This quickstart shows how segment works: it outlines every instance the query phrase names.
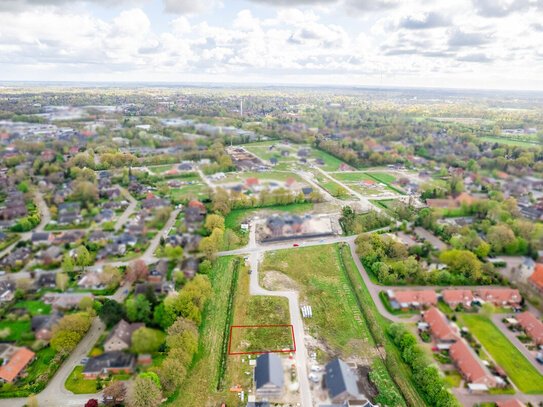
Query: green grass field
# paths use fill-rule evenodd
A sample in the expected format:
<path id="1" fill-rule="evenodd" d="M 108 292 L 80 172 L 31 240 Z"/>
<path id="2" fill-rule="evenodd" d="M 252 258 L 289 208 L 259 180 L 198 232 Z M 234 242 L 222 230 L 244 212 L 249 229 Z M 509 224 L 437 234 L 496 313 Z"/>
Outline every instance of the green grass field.
<path id="1" fill-rule="evenodd" d="M 28 312 L 32 315 L 40 315 L 38 314 L 46 315 L 51 313 L 51 305 L 47 305 L 40 301 L 23 301 L 17 303 L 16 306 L 18 308 L 26 308 Z"/>
<path id="2" fill-rule="evenodd" d="M 331 155 L 323 151 L 311 148 L 311 156 L 317 158 L 322 158 L 325 164 L 324 166 L 318 166 L 325 171 L 337 171 L 342 161 Z"/>
<path id="3" fill-rule="evenodd" d="M 162 165 L 158 166 L 148 167 L 150 171 L 151 171 L 156 174 L 161 174 L 173 168 L 175 166 L 172 164 L 168 164 L 170 165 Z"/>
<path id="4" fill-rule="evenodd" d="M 234 309 L 234 325 L 289 325 L 290 321 L 288 300 L 284 297 L 262 296 L 249 296 L 249 287 L 250 275 L 245 272 L 239 277 Z M 293 349 L 292 331 L 290 327 L 256 327 L 254 328 L 234 328 L 232 332 L 231 347 L 231 353 L 247 352 L 274 351 L 285 349 Z"/>
<path id="5" fill-rule="evenodd" d="M 203 200 L 209 199 L 209 188 L 206 184 L 200 183 L 198 184 L 185 185 L 180 188 L 172 188 L 170 191 L 171 196 L 174 200 L 185 201 L 192 199 Z"/>
<path id="6" fill-rule="evenodd" d="M 481 315 L 473 315 L 463 314 L 462 319 L 466 325 L 496 362 L 502 367 L 521 392 L 531 394 L 539 394 L 543 393 L 543 377 L 525 357 L 511 343 L 499 329 L 487 318 Z"/>
<path id="7" fill-rule="evenodd" d="M 23 333 L 31 331 L 30 326 L 30 321 L 0 321 L 0 330 L 5 330 L 3 329 L 9 328 L 9 335 L 2 339 L 2 341 L 10 342 L 20 340 Z"/>
<path id="8" fill-rule="evenodd" d="M 89 394 L 97 392 L 96 385 L 96 379 L 84 379 L 82 374 L 83 366 L 76 366 L 70 374 L 68 378 L 65 383 L 65 388 L 75 394 Z"/>
<path id="9" fill-rule="evenodd" d="M 331 174 L 332 177 L 340 181 L 353 182 L 359 182 L 367 180 L 375 180 L 365 172 L 343 172 L 341 173 L 337 173 Z"/>
<path id="10" fill-rule="evenodd" d="M 301 288 L 300 297 L 301 302 L 305 301 L 313 307 L 313 318 L 304 320 L 311 333 L 322 339 L 335 351 L 346 356 L 364 351 L 364 344 L 368 339 L 369 333 L 364 321 L 358 323 L 355 319 L 357 305 L 344 274 L 340 272 L 338 255 L 336 246 L 332 245 L 318 246 L 281 250 L 267 253 L 261 267 L 261 277 L 269 270 L 279 271 L 297 282 Z M 366 344 L 365 351 L 370 353 L 374 350 Z"/>
<path id="11" fill-rule="evenodd" d="M 520 140 L 514 138 L 504 137 L 492 137 L 488 136 L 490 137 L 479 137 L 480 140 L 484 141 L 491 142 L 508 145 L 512 145 L 526 147 L 534 147 L 538 146 L 538 143 Z M 528 139 L 529 141 L 529 136 L 525 136 L 527 141 Z M 536 141 L 536 139 L 533 140 Z"/>

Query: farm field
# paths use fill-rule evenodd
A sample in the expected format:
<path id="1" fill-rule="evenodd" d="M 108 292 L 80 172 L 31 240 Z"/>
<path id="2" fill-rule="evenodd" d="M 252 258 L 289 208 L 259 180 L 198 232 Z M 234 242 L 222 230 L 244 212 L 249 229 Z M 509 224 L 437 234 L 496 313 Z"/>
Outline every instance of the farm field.
<path id="1" fill-rule="evenodd" d="M 219 364 L 221 357 L 221 349 L 225 327 L 228 318 L 227 307 L 230 287 L 235 271 L 236 257 L 232 256 L 218 258 L 212 270 L 208 275 L 212 284 L 212 296 L 205 308 L 202 317 L 202 324 L 199 330 L 199 347 L 194 359 L 190 370 L 178 393 L 178 397 L 170 405 L 182 407 L 194 405 L 205 405 L 209 403 L 216 405 L 223 403 L 226 397 L 232 394 L 225 389 L 217 389 L 220 368 Z"/>
<path id="2" fill-rule="evenodd" d="M 490 355 L 505 371 L 509 377 L 522 393 L 543 394 L 543 377 L 534 367 L 509 341 L 489 319 L 481 315 L 470 315 L 464 314 L 461 319 Z"/>

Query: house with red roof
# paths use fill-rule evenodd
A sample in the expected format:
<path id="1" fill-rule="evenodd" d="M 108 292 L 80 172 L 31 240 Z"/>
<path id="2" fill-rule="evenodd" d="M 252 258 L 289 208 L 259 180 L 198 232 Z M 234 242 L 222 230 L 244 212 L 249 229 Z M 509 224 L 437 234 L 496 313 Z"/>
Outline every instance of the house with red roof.
<path id="1" fill-rule="evenodd" d="M 200 210 L 205 212 L 206 210 L 205 206 L 203 203 L 196 200 L 191 200 L 188 205 L 188 207 L 192 208 L 196 208 L 200 209 Z"/>
<path id="2" fill-rule="evenodd" d="M 489 289 L 478 289 L 476 292 L 477 298 L 485 302 L 489 302 L 498 307 L 509 306 L 519 308 L 522 298 L 518 290 L 517 289 L 501 288 L 493 288 Z"/>
<path id="3" fill-rule="evenodd" d="M 376 182 L 372 180 L 363 180 L 362 182 L 367 185 L 376 185 Z"/>
<path id="4" fill-rule="evenodd" d="M 46 150 L 41 153 L 41 158 L 42 160 L 47 162 L 49 161 L 53 161 L 55 158 L 57 153 L 53 150 Z"/>
<path id="5" fill-rule="evenodd" d="M 4 365 L 0 369 L 0 380 L 4 383 L 13 383 L 23 372 L 26 367 L 33 361 L 35 357 L 35 353 L 26 348 L 22 347 L 10 356 L 8 361 L 4 360 Z"/>
<path id="6" fill-rule="evenodd" d="M 460 372 L 463 377 L 469 384 L 482 385 L 488 388 L 493 388 L 498 386 L 500 382 L 498 378 L 491 374 L 487 368 L 482 363 L 466 342 L 462 340 L 459 340 L 449 348 L 449 354 L 453 362 Z"/>
<path id="7" fill-rule="evenodd" d="M 423 319 L 429 326 L 432 336 L 437 342 L 446 343 L 451 343 L 455 342 L 459 339 L 458 335 L 458 331 L 457 327 L 451 324 L 447 319 L 444 314 L 434 307 L 429 307 L 431 308 L 423 313 Z"/>
<path id="8" fill-rule="evenodd" d="M 448 289 L 441 292 L 443 301 L 453 310 L 461 304 L 464 308 L 470 308 L 474 298 L 473 294 L 471 290 L 461 289 Z"/>
<path id="9" fill-rule="evenodd" d="M 258 178 L 247 178 L 245 181 L 247 187 L 251 187 L 259 185 L 259 181 Z"/>
<path id="10" fill-rule="evenodd" d="M 406 310 L 411 308 L 418 309 L 422 309 L 437 305 L 437 296 L 434 290 L 399 290 L 395 291 L 389 290 L 387 294 L 389 298 L 392 308 Z"/>
<path id="11" fill-rule="evenodd" d="M 528 282 L 536 289 L 540 292 L 543 293 L 543 264 L 536 264 L 533 274 L 528 278 Z"/>
<path id="12" fill-rule="evenodd" d="M 527 312 L 520 313 L 516 318 L 520 326 L 531 339 L 538 345 L 543 345 L 543 323 L 538 319 L 530 312 L 526 311 Z"/>

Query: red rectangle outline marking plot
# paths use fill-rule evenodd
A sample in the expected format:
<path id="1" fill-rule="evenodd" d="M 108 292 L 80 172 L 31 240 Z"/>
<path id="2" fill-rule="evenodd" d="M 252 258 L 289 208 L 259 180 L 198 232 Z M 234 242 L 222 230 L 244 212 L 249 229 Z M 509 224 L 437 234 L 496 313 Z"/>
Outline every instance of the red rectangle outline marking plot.
<path id="1" fill-rule="evenodd" d="M 271 353 L 287 353 L 296 351 L 296 346 L 294 332 L 294 328 L 292 324 L 288 325 L 240 325 L 232 325 L 230 329 L 229 345 L 228 350 L 228 354 L 231 355 L 256 354 Z M 264 328 L 267 327 L 290 327 L 291 329 L 294 349 L 285 350 L 269 351 L 264 351 L 242 352 L 232 353 L 231 348 L 232 334 L 233 328 Z"/>

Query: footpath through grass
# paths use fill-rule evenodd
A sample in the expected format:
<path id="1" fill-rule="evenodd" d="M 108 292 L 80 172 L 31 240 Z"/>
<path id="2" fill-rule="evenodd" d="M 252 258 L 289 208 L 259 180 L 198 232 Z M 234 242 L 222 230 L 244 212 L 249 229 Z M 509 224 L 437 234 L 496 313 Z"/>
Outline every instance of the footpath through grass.
<path id="1" fill-rule="evenodd" d="M 462 319 L 468 328 L 492 357 L 504 370 L 521 392 L 531 394 L 543 394 L 543 377 L 525 357 L 487 317 L 480 315 L 473 315 L 463 314 Z"/>

